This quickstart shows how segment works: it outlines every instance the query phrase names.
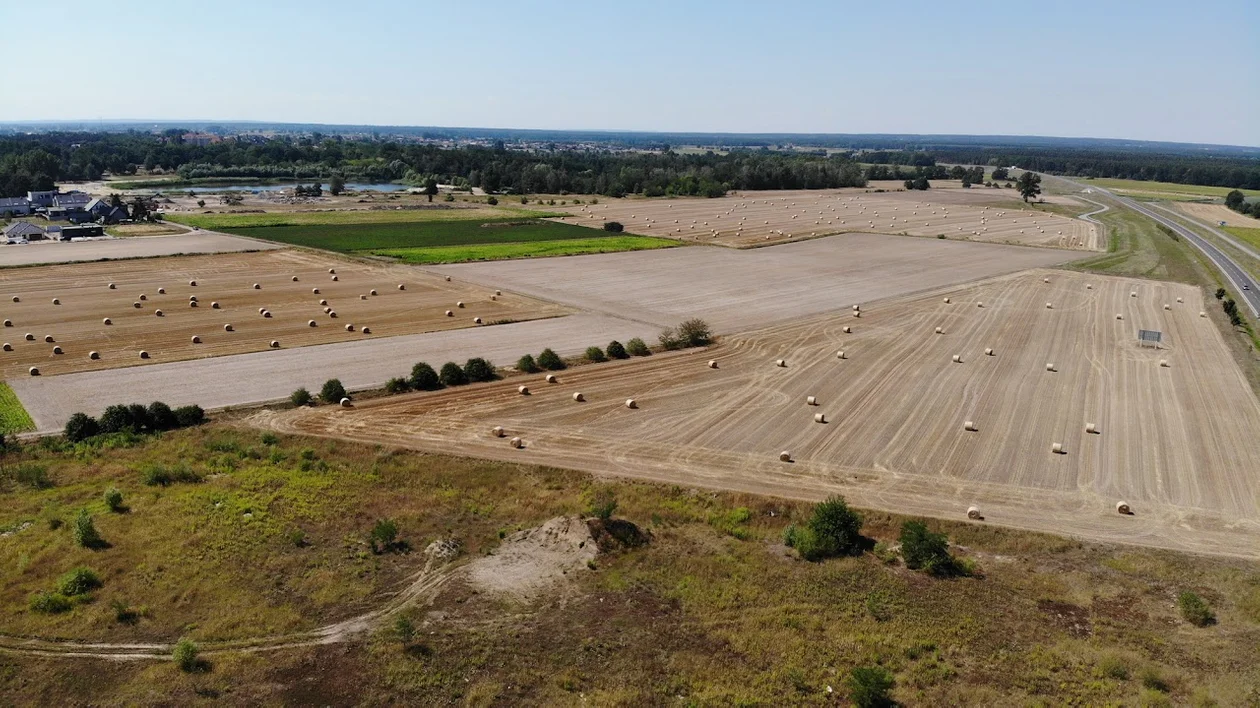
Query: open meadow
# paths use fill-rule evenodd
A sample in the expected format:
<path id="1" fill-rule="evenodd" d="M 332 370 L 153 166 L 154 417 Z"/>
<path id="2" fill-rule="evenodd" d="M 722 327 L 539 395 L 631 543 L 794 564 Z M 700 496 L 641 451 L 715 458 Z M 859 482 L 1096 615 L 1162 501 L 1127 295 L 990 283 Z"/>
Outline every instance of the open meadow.
<path id="1" fill-rule="evenodd" d="M 1260 448 L 1249 443 L 1260 426 L 1260 407 L 1213 324 L 1198 313 L 1206 306 L 1197 287 L 1049 271 L 1036 271 L 863 307 L 860 318 L 845 310 L 728 339 L 713 350 L 577 369 L 552 384 L 516 380 L 454 392 L 371 401 L 353 410 L 317 409 L 258 415 L 257 423 L 279 430 L 566 467 L 666 482 L 808 498 L 839 492 L 863 505 L 903 513 L 962 518 L 974 504 L 991 523 L 1095 539 L 1260 558 L 1260 479 Z M 1139 346 L 1138 328 L 1163 331 L 1160 348 Z M 1132 507 L 1133 515 L 1116 514 L 1120 501 Z M 521 437 L 525 449 L 509 448 L 511 437 Z M 490 435 L 493 426 L 504 427 L 505 439 Z M 531 396 L 518 395 L 519 384 L 529 383 Z"/>
<path id="2" fill-rule="evenodd" d="M 1096 186 L 1129 196 L 1141 198 L 1170 200 L 1175 201 L 1190 201 L 1217 198 L 1224 198 L 1231 188 L 1163 182 L 1111 178 L 1080 179 L 1085 186 Z M 1260 190 L 1244 190 L 1239 190 L 1247 196 L 1260 196 Z"/>
<path id="3" fill-rule="evenodd" d="M 619 221 L 629 233 L 738 247 L 755 247 L 845 232 L 867 232 L 1092 251 L 1106 248 L 1096 225 L 1028 205 L 1011 198 L 1010 191 L 975 188 L 920 191 L 879 191 L 856 189 L 785 192 L 741 192 L 724 198 L 626 199 L 567 207 L 567 222 L 600 229 L 607 221 Z"/>

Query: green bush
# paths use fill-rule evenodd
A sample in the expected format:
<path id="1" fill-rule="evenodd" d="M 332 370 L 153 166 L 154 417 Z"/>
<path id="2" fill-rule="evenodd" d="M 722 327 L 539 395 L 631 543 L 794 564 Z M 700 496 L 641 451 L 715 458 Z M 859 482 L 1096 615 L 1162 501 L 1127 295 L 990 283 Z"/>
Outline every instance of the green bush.
<path id="1" fill-rule="evenodd" d="M 1216 618 L 1208 603 L 1195 593 L 1187 591 L 1179 594 L 1177 602 L 1182 616 L 1187 622 L 1199 627 L 1203 627 L 1215 623 Z"/>
<path id="2" fill-rule="evenodd" d="M 669 351 L 681 349 L 685 346 L 685 342 L 674 328 L 665 328 L 657 338 L 662 348 Z"/>
<path id="3" fill-rule="evenodd" d="M 139 433 L 153 430 L 153 422 L 150 416 L 148 407 L 141 404 L 136 403 L 127 405 L 128 412 L 132 422 L 131 428 L 134 432 Z"/>
<path id="4" fill-rule="evenodd" d="M 175 414 L 167 404 L 158 401 L 151 403 L 147 410 L 147 414 L 151 428 L 157 431 L 161 431 L 170 430 L 181 426 Z"/>
<path id="5" fill-rule="evenodd" d="M 58 593 L 45 591 L 41 591 L 32 596 L 29 602 L 29 607 L 32 611 L 45 614 L 55 614 L 69 611 L 72 607 L 72 601 L 67 597 Z"/>
<path id="6" fill-rule="evenodd" d="M 606 353 L 609 358 L 616 359 L 625 359 L 629 357 L 629 355 L 623 345 L 618 340 L 613 340 L 606 348 Z"/>
<path id="7" fill-rule="evenodd" d="M 392 549 L 397 542 L 398 526 L 392 519 L 380 519 L 375 524 L 369 535 L 369 539 L 373 552 L 379 554 Z"/>
<path id="8" fill-rule="evenodd" d="M 111 512 L 118 513 L 122 512 L 124 509 L 122 493 L 116 488 L 111 487 L 104 492 L 103 500 L 107 507 Z"/>
<path id="9" fill-rule="evenodd" d="M 106 408 L 99 418 L 99 430 L 103 433 L 115 433 L 130 430 L 138 432 L 131 410 L 127 405 L 115 404 Z"/>
<path id="10" fill-rule="evenodd" d="M 602 349 L 596 346 L 590 346 L 585 351 L 584 357 L 589 361 L 596 363 L 607 361 L 607 357 Z"/>
<path id="11" fill-rule="evenodd" d="M 537 359 L 538 365 L 544 369 L 553 371 L 566 369 L 564 361 L 551 349 L 547 348 L 541 353 Z"/>
<path id="12" fill-rule="evenodd" d="M 816 504 L 805 530 L 809 533 L 799 533 L 796 548 L 804 559 L 815 560 L 837 555 L 853 555 L 861 552 L 864 540 L 860 533 L 862 522 L 861 515 L 848 507 L 844 499 L 839 496 L 832 496 L 823 502 Z"/>
<path id="13" fill-rule="evenodd" d="M 184 428 L 199 425 L 205 422 L 205 411 L 198 405 L 188 405 L 175 408 L 173 412 L 179 428 Z"/>
<path id="14" fill-rule="evenodd" d="M 684 346 L 693 347 L 706 346 L 712 342 L 712 336 L 710 327 L 704 320 L 697 318 L 692 318 L 681 323 L 677 329 L 677 334 Z"/>
<path id="15" fill-rule="evenodd" d="M 516 364 L 516 370 L 526 373 L 536 373 L 540 371 L 540 367 L 532 355 L 526 354 L 519 358 Z"/>
<path id="16" fill-rule="evenodd" d="M 72 415 L 65 425 L 64 434 L 67 440 L 71 442 L 77 443 L 95 436 L 100 433 L 100 427 L 98 422 L 93 418 L 81 412 Z"/>
<path id="17" fill-rule="evenodd" d="M 339 403 L 342 399 L 347 397 L 346 391 L 339 379 L 334 378 L 326 381 L 321 388 L 320 397 L 325 403 L 334 404 Z"/>
<path id="18" fill-rule="evenodd" d="M 620 222 L 614 221 L 608 221 L 603 224 L 603 229 L 608 232 L 615 233 L 620 233 L 624 231 L 624 226 Z"/>
<path id="19" fill-rule="evenodd" d="M 886 670 L 880 667 L 855 667 L 851 672 L 847 682 L 852 702 L 860 708 L 881 708 L 894 705 L 890 693 L 894 685 L 893 676 Z"/>
<path id="20" fill-rule="evenodd" d="M 493 206 L 498 204 L 498 200 L 495 196 L 491 196 L 487 198 L 486 204 Z"/>
<path id="21" fill-rule="evenodd" d="M 47 468 L 43 465 L 37 463 L 26 462 L 16 465 L 11 472 L 12 477 L 17 483 L 29 488 L 39 490 L 52 488 L 54 484 L 48 474 Z"/>
<path id="22" fill-rule="evenodd" d="M 410 382 L 407 379 L 399 377 L 395 377 L 388 380 L 385 385 L 385 391 L 390 394 L 399 394 L 408 392 L 411 388 Z"/>
<path id="23" fill-rule="evenodd" d="M 626 349 L 628 353 L 634 356 L 647 356 L 651 354 L 651 351 L 641 338 L 636 337 L 631 339 L 627 342 Z"/>
<path id="24" fill-rule="evenodd" d="M 410 381 L 412 388 L 419 391 L 431 391 L 441 389 L 443 385 L 438 374 L 431 366 L 424 362 L 419 362 L 414 365 L 411 372 Z"/>
<path id="25" fill-rule="evenodd" d="M 172 657 L 177 666 L 184 672 L 192 672 L 198 669 L 200 665 L 198 658 L 198 647 L 194 642 L 186 638 L 182 638 L 175 646 L 173 650 Z"/>
<path id="26" fill-rule="evenodd" d="M 312 395 L 304 386 L 294 391 L 290 397 L 290 401 L 294 406 L 301 407 L 309 406 L 313 399 Z"/>
<path id="27" fill-rule="evenodd" d="M 56 589 L 57 593 L 69 597 L 85 595 L 101 587 L 103 584 L 95 572 L 85 567 L 77 567 L 58 578 Z"/>
<path id="28" fill-rule="evenodd" d="M 270 432 L 265 432 L 260 436 L 260 441 L 263 445 L 270 446 L 274 446 L 278 444 L 279 440 L 278 436 Z"/>
<path id="29" fill-rule="evenodd" d="M 470 358 L 466 363 L 463 369 L 465 375 L 468 381 L 473 382 L 479 382 L 492 381 L 498 378 L 495 368 L 491 363 L 483 358 Z"/>
<path id="30" fill-rule="evenodd" d="M 611 491 L 604 489 L 593 494 L 591 500 L 588 510 L 588 515 L 607 521 L 612 517 L 618 505 L 616 498 Z"/>
<path id="31" fill-rule="evenodd" d="M 922 521 L 911 520 L 903 523 L 899 540 L 901 545 L 901 553 L 907 567 L 916 570 L 921 569 L 933 575 L 942 576 L 962 575 L 963 568 L 948 551 L 948 539 L 945 534 L 931 532 Z"/>
<path id="32" fill-rule="evenodd" d="M 446 386 L 458 386 L 468 384 L 468 378 L 463 369 L 457 364 L 453 362 L 448 362 L 442 366 L 439 375 L 439 379 L 442 384 Z"/>
<path id="33" fill-rule="evenodd" d="M 86 509 L 82 509 L 76 516 L 73 527 L 73 536 L 75 544 L 81 547 L 92 549 L 103 545 L 103 540 L 96 528 L 92 519 Z"/>
<path id="34" fill-rule="evenodd" d="M 201 477 L 185 463 L 181 462 L 170 467 L 159 463 L 148 464 L 141 468 L 141 481 L 148 486 L 168 486 L 175 483 L 195 483 L 201 481 Z"/>

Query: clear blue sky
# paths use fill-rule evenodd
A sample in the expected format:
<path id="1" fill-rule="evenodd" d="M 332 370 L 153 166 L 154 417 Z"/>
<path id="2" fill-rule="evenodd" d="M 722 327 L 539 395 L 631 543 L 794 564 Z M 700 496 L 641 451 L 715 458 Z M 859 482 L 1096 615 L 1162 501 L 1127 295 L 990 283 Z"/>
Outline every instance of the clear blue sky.
<path id="1" fill-rule="evenodd" d="M 472 2 L 273 0 L 86 2 L 3 2 L 4 60 L 0 65 L 0 120 L 152 118 L 536 128 L 665 130 L 672 131 L 1027 134 L 1188 141 L 1260 146 L 1260 5 L 1254 0 L 1036 2 L 798 1 Z"/>

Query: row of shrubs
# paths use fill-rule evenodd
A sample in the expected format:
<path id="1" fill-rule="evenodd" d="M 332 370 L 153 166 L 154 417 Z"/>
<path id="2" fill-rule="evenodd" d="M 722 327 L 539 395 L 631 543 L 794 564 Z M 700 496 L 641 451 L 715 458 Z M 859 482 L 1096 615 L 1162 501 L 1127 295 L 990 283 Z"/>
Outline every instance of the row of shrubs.
<path id="1" fill-rule="evenodd" d="M 98 419 L 81 412 L 71 416 L 64 429 L 66 440 L 77 443 L 99 435 L 130 432 L 135 434 L 152 433 L 189 427 L 205 422 L 205 411 L 198 405 L 183 406 L 173 409 L 163 402 L 157 401 L 147 406 L 140 404 L 118 404 L 107 407 Z"/>

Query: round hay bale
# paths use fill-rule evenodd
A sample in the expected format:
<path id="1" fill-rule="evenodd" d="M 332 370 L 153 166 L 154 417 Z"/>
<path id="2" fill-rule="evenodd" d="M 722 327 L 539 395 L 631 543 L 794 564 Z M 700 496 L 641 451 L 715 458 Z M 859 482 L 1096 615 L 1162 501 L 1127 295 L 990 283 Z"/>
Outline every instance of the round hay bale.
<path id="1" fill-rule="evenodd" d="M 147 301 L 147 295 L 143 294 L 141 294 L 138 299 L 141 301 Z"/>
<path id="2" fill-rule="evenodd" d="M 785 450 L 779 454 L 779 460 L 783 462 L 791 462 L 792 460 L 790 452 Z"/>
<path id="3" fill-rule="evenodd" d="M 852 306 L 853 311 L 860 311 L 860 305 L 856 305 L 856 304 Z"/>
<path id="4" fill-rule="evenodd" d="M 1135 292 L 1131 292 L 1130 295 L 1131 298 L 1135 298 L 1137 297 L 1137 293 Z"/>
<path id="5" fill-rule="evenodd" d="M 31 333 L 26 333 L 24 337 L 26 341 L 35 341 L 35 336 Z"/>
<path id="6" fill-rule="evenodd" d="M 396 288 L 400 291 L 404 291 L 407 289 L 406 288 L 405 284 L 399 284 Z"/>
<path id="7" fill-rule="evenodd" d="M 103 324 L 107 326 L 112 325 L 112 321 L 111 318 L 105 317 L 107 318 L 103 318 Z"/>
<path id="8" fill-rule="evenodd" d="M 851 326 L 845 326 L 842 328 L 842 332 L 847 334 L 852 332 L 852 330 Z"/>
<path id="9" fill-rule="evenodd" d="M 97 351 L 90 351 L 89 354 L 89 359 L 92 360 L 97 360 L 101 357 Z"/>
<path id="10" fill-rule="evenodd" d="M 190 308 L 196 308 L 199 306 L 197 301 L 190 301 L 189 304 Z"/>
<path id="11" fill-rule="evenodd" d="M 211 305 L 212 309 L 220 309 L 220 304 L 216 301 L 212 301 Z"/>
<path id="12" fill-rule="evenodd" d="M 847 354 L 845 350 L 839 350 L 836 355 L 838 359 L 847 359 Z"/>
<path id="13" fill-rule="evenodd" d="M 456 305 L 457 308 L 461 309 L 465 307 L 465 305 L 463 301 L 458 301 Z"/>
<path id="14" fill-rule="evenodd" d="M 313 320 L 308 320 L 308 327 L 312 327 L 313 328 L 318 326 L 316 321 L 312 319 Z"/>
<path id="15" fill-rule="evenodd" d="M 451 276 L 448 275 L 444 277 L 446 282 L 450 282 L 451 280 Z"/>
<path id="16" fill-rule="evenodd" d="M 1087 423 L 1085 426 L 1085 432 L 1088 434 L 1097 434 L 1097 427 L 1095 423 Z"/>
<path id="17" fill-rule="evenodd" d="M 149 359 L 150 357 L 148 352 L 142 349 L 139 353 L 139 357 L 142 359 Z"/>
<path id="18" fill-rule="evenodd" d="M 1047 302 L 1046 305 L 1046 309 L 1053 309 L 1053 306 L 1051 302 Z"/>
<path id="19" fill-rule="evenodd" d="M 111 283 L 108 284 L 108 289 L 112 289 L 110 290 L 116 289 L 116 284 L 111 282 Z"/>
<path id="20" fill-rule="evenodd" d="M 1161 359 L 1160 362 L 1160 367 L 1168 368 L 1170 365 L 1167 359 Z"/>
<path id="21" fill-rule="evenodd" d="M 197 281 L 195 280 L 190 280 L 189 283 L 188 283 L 190 287 L 196 287 L 197 285 Z"/>
<path id="22" fill-rule="evenodd" d="M 160 309 L 158 309 L 154 311 L 154 315 L 158 317 L 163 317 L 164 315 L 163 311 Z"/>
<path id="23" fill-rule="evenodd" d="M 41 371 L 36 367 L 33 366 L 29 368 L 29 375 L 34 376 L 39 376 Z"/>
<path id="24" fill-rule="evenodd" d="M 806 397 L 806 404 L 809 406 L 814 406 L 818 405 L 816 397 L 811 395 Z"/>
<path id="25" fill-rule="evenodd" d="M 941 327 L 936 327 L 935 329 L 935 333 L 939 335 L 939 334 L 943 334 L 943 328 Z"/>
<path id="26" fill-rule="evenodd" d="M 331 275 L 336 273 L 336 272 L 335 268 L 329 268 L 327 273 Z"/>
<path id="27" fill-rule="evenodd" d="M 233 332 L 234 328 L 232 324 L 225 324 L 223 329 L 227 332 Z"/>
<path id="28" fill-rule="evenodd" d="M 337 282 L 339 281 L 339 276 L 335 275 L 331 276 L 331 278 L 332 281 Z"/>
<path id="29" fill-rule="evenodd" d="M 634 398 L 630 398 L 625 401 L 625 407 L 629 409 L 638 409 L 637 403 Z"/>
<path id="30" fill-rule="evenodd" d="M 352 403 L 349 397 L 343 397 L 340 401 L 340 407 L 347 408 L 352 407 Z"/>
<path id="31" fill-rule="evenodd" d="M 1171 308 L 1169 304 L 1167 303 L 1166 302 L 1163 306 L 1163 309 L 1166 310 L 1170 310 Z"/>
<path id="32" fill-rule="evenodd" d="M 8 319 L 5 319 L 3 323 L 4 328 L 5 327 L 12 327 L 13 325 L 12 321 Z"/>
<path id="33" fill-rule="evenodd" d="M 354 331 L 355 327 L 352 323 L 349 323 L 344 326 L 345 331 L 350 332 Z"/>
<path id="34" fill-rule="evenodd" d="M 1206 317 L 1206 312 L 1204 311 L 1200 311 L 1199 316 L 1199 317 L 1204 318 Z"/>
<path id="35" fill-rule="evenodd" d="M 1121 313 L 1117 313 L 1116 316 L 1116 320 L 1123 320 L 1123 316 Z"/>
<path id="36" fill-rule="evenodd" d="M 482 318 L 478 317 L 474 317 L 473 320 L 474 324 L 478 324 L 478 325 L 482 324 Z"/>
<path id="37" fill-rule="evenodd" d="M 709 360 L 707 363 L 708 368 L 715 369 L 719 368 L 718 367 L 718 362 L 715 360 Z"/>
<path id="38" fill-rule="evenodd" d="M 942 299 L 945 304 L 949 304 L 951 302 L 951 298 L 947 297 L 946 297 Z"/>
<path id="39" fill-rule="evenodd" d="M 1132 515 L 1131 507 L 1127 502 L 1123 501 L 1118 501 L 1116 504 L 1116 510 L 1118 514 L 1125 515 Z"/>
<path id="40" fill-rule="evenodd" d="M 529 389 L 526 385 L 518 386 L 518 394 L 523 395 L 529 395 L 530 393 Z"/>
<path id="41" fill-rule="evenodd" d="M 1047 285 L 1050 281 L 1048 277 L 1047 278 L 1043 278 L 1043 283 L 1047 283 Z"/>
<path id="42" fill-rule="evenodd" d="M 320 294 L 320 289 L 318 288 L 312 288 L 312 294 Z"/>
<path id="43" fill-rule="evenodd" d="M 59 298 L 53 298 L 52 300 L 52 304 L 55 305 L 59 305 L 61 304 Z"/>
<path id="44" fill-rule="evenodd" d="M 558 383 L 558 379 L 556 375 L 552 374 L 546 374 L 545 381 L 550 384 Z"/>
<path id="45" fill-rule="evenodd" d="M 1087 284 L 1086 287 L 1086 289 L 1091 289 L 1092 291 L 1092 284 Z"/>
<path id="46" fill-rule="evenodd" d="M 964 431 L 976 431 L 977 429 L 976 425 L 975 425 L 974 421 L 968 420 L 964 422 Z"/>
<path id="47" fill-rule="evenodd" d="M 198 300 L 197 296 L 189 296 L 189 300 L 190 302 L 194 302 L 198 301 Z"/>
<path id="48" fill-rule="evenodd" d="M 1056 371 L 1055 365 L 1052 363 L 1048 362 L 1045 366 L 1045 370 L 1048 372 L 1052 372 Z"/>
<path id="49" fill-rule="evenodd" d="M 974 506 L 970 506 L 967 511 L 967 518 L 971 520 L 983 520 L 983 516 L 982 516 L 978 507 Z"/>
<path id="50" fill-rule="evenodd" d="M 13 296 L 12 298 L 12 302 L 15 303 L 21 302 L 19 296 Z"/>
<path id="51" fill-rule="evenodd" d="M 992 348 L 985 348 L 984 352 L 986 356 L 994 356 L 994 349 Z"/>
<path id="52" fill-rule="evenodd" d="M 4 343 L 2 349 L 3 347 L 3 351 L 9 352 L 13 351 L 13 346 L 9 343 Z"/>
<path id="53" fill-rule="evenodd" d="M 264 307 L 259 307 L 258 310 L 258 314 L 262 315 L 265 311 L 266 313 L 266 308 Z"/>
<path id="54" fill-rule="evenodd" d="M 325 299 L 321 299 L 320 301 L 319 299 L 319 304 L 322 306 L 327 306 L 329 302 Z"/>
<path id="55" fill-rule="evenodd" d="M 510 446 L 515 449 L 521 449 L 524 447 L 524 443 L 520 437 L 513 437 L 510 442 Z"/>
<path id="56" fill-rule="evenodd" d="M 330 318 L 337 318 L 337 314 L 335 310 L 331 310 L 327 313 Z"/>
<path id="57" fill-rule="evenodd" d="M 1052 444 L 1051 449 L 1052 453 L 1057 454 L 1064 454 L 1064 451 L 1062 443 L 1056 442 Z"/>
<path id="58" fill-rule="evenodd" d="M 956 354 L 952 356 L 952 361 L 955 363 L 962 363 L 962 360 L 960 355 Z"/>
<path id="59" fill-rule="evenodd" d="M 492 436 L 500 438 L 504 437 L 505 433 L 504 429 L 500 426 L 494 426 L 491 431 Z"/>
<path id="60" fill-rule="evenodd" d="M 360 298 L 362 301 L 366 301 L 368 298 L 368 296 L 361 293 Z"/>
<path id="61" fill-rule="evenodd" d="M 265 318 L 271 318 L 273 314 L 269 311 L 264 311 L 261 315 Z"/>
<path id="62" fill-rule="evenodd" d="M 785 368 L 787 365 L 786 361 L 783 359 L 778 359 L 775 363 L 777 367 Z"/>
<path id="63" fill-rule="evenodd" d="M 195 344 L 199 344 L 203 340 L 198 336 L 195 335 L 191 337 L 191 342 Z"/>
<path id="64" fill-rule="evenodd" d="M 572 399 L 576 402 L 585 402 L 585 396 L 580 392 L 576 392 L 572 395 Z"/>
<path id="65" fill-rule="evenodd" d="M 157 291 L 159 295 L 160 294 L 166 294 L 166 293 L 165 289 L 160 287 Z"/>
<path id="66" fill-rule="evenodd" d="M 1181 297 L 1177 297 L 1176 300 L 1177 303 L 1183 303 L 1183 298 Z"/>
<path id="67" fill-rule="evenodd" d="M 368 292 L 370 296 L 376 296 L 378 295 L 378 291 L 376 289 L 372 289 Z"/>
<path id="68" fill-rule="evenodd" d="M 501 290 L 496 290 L 495 293 L 496 296 L 501 296 L 502 294 Z"/>
<path id="69" fill-rule="evenodd" d="M 252 288 L 252 289 L 256 290 L 260 290 L 262 286 L 258 283 L 253 283 Z"/>
<path id="70" fill-rule="evenodd" d="M 495 295 L 491 295 L 490 298 L 493 301 L 497 301 L 497 296 Z"/>
<path id="71" fill-rule="evenodd" d="M 853 317 L 858 318 L 860 318 L 862 312 L 858 311 L 854 311 L 853 313 Z"/>
<path id="72" fill-rule="evenodd" d="M 276 340 L 272 340 L 269 344 L 270 348 L 278 348 L 280 347 L 280 343 Z"/>
<path id="73" fill-rule="evenodd" d="M 360 330 L 362 334 L 371 334 L 371 330 L 370 328 L 365 326 L 365 327 L 360 328 L 362 329 Z"/>
<path id="74" fill-rule="evenodd" d="M 815 423 L 820 423 L 825 424 L 827 421 L 824 413 L 816 413 L 813 418 Z"/>
<path id="75" fill-rule="evenodd" d="M 138 309 L 142 307 L 142 304 L 139 302 L 133 302 L 133 308 Z"/>
<path id="76" fill-rule="evenodd" d="M 292 276 L 291 281 L 294 282 L 299 282 L 299 280 L 298 276 Z"/>
<path id="77" fill-rule="evenodd" d="M 59 355 L 63 353 L 62 348 L 59 346 L 54 346 L 52 352 L 55 355 Z"/>
<path id="78" fill-rule="evenodd" d="M 984 306 L 983 302 L 977 302 L 977 307 L 979 308 L 983 308 Z"/>
<path id="79" fill-rule="evenodd" d="M 445 312 L 445 316 L 448 317 L 453 317 L 454 315 L 453 311 L 451 310 L 446 310 Z"/>

